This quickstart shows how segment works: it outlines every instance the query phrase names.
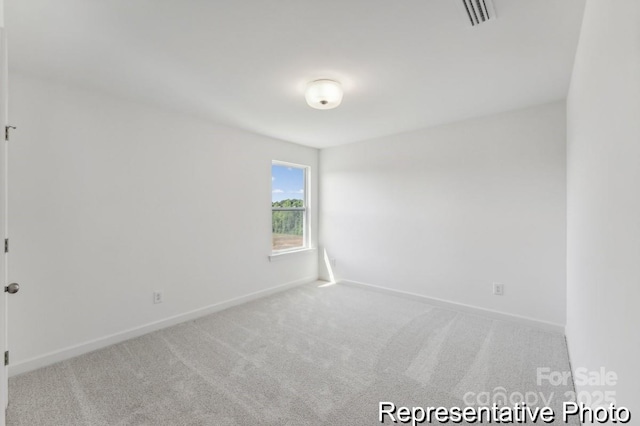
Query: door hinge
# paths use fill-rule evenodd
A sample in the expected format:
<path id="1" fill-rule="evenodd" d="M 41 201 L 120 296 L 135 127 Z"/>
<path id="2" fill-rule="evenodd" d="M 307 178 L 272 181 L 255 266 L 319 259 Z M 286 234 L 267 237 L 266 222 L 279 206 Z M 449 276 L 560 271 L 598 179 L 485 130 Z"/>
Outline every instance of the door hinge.
<path id="1" fill-rule="evenodd" d="M 5 140 L 8 141 L 9 141 L 10 137 L 10 129 L 16 129 L 16 127 L 14 126 L 5 126 Z"/>
<path id="2" fill-rule="evenodd" d="M 5 366 L 9 365 L 9 351 L 5 351 L 4 356 L 4 364 Z"/>
<path id="3" fill-rule="evenodd" d="M 9 252 L 9 240 L 7 237 L 4 241 L 4 252 L 7 253 Z"/>

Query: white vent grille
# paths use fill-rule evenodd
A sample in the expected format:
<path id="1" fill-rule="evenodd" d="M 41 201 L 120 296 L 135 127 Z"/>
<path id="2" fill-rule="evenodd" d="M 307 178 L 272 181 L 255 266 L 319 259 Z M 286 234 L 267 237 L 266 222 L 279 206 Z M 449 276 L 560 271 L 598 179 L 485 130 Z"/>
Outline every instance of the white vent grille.
<path id="1" fill-rule="evenodd" d="M 487 21 L 495 19 L 495 10 L 491 0 L 460 0 L 466 17 L 472 26 L 476 26 Z"/>

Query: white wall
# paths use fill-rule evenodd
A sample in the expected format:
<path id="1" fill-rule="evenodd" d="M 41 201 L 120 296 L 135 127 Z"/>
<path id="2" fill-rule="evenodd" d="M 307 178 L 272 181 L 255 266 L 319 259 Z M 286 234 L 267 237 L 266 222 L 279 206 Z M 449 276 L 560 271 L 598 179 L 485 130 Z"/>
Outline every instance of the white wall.
<path id="1" fill-rule="evenodd" d="M 271 159 L 311 165 L 312 206 L 316 206 L 318 151 L 217 125 L 89 91 L 56 85 L 19 75 L 11 75 L 10 122 L 18 128 L 11 140 L 10 167 L 10 230 L 11 240 L 10 277 L 22 285 L 20 293 L 10 301 L 9 333 L 13 372 L 29 359 L 231 299 L 284 284 L 317 279 L 317 259 L 314 253 L 272 263 L 268 259 L 271 247 Z M 152 305 L 152 291 L 164 290 L 164 303 Z M 317 210 L 312 210 L 313 228 L 317 229 Z"/>
<path id="2" fill-rule="evenodd" d="M 636 419 L 640 417 L 640 332 L 640 222 L 640 2 L 633 0 L 607 1 L 591 0 L 587 3 L 568 101 L 568 311 L 567 335 L 573 367 L 597 370 L 602 367 L 619 375 L 617 387 L 579 387 L 579 391 L 615 390 L 619 404 L 632 408 Z"/>
<path id="3" fill-rule="evenodd" d="M 356 281 L 562 325 L 565 321 L 566 292 L 565 279 L 565 103 L 547 105 L 329 149 L 321 151 L 320 243 L 336 261 L 335 273 L 338 279 Z M 492 282 L 504 283 L 506 293 L 504 297 L 492 296 Z"/>

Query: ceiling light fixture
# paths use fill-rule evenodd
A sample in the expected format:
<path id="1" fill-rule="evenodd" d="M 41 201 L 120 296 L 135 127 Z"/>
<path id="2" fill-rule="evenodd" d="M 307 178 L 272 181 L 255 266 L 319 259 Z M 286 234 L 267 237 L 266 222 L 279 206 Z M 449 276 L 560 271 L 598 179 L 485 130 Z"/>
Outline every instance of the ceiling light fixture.
<path id="1" fill-rule="evenodd" d="M 334 108 L 340 105 L 343 97 L 343 91 L 340 83 L 332 80 L 324 79 L 320 79 L 312 82 L 308 84 L 305 94 L 305 98 L 309 106 L 313 108 L 326 110 Z"/>

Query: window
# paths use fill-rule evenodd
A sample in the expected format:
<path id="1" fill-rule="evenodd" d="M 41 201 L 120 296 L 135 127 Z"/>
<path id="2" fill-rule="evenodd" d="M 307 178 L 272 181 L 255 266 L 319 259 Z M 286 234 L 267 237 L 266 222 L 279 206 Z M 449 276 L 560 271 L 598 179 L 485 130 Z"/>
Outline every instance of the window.
<path id="1" fill-rule="evenodd" d="M 308 167 L 275 161 L 272 162 L 272 252 L 279 252 L 302 249 L 308 247 L 308 203 L 307 198 Z"/>

